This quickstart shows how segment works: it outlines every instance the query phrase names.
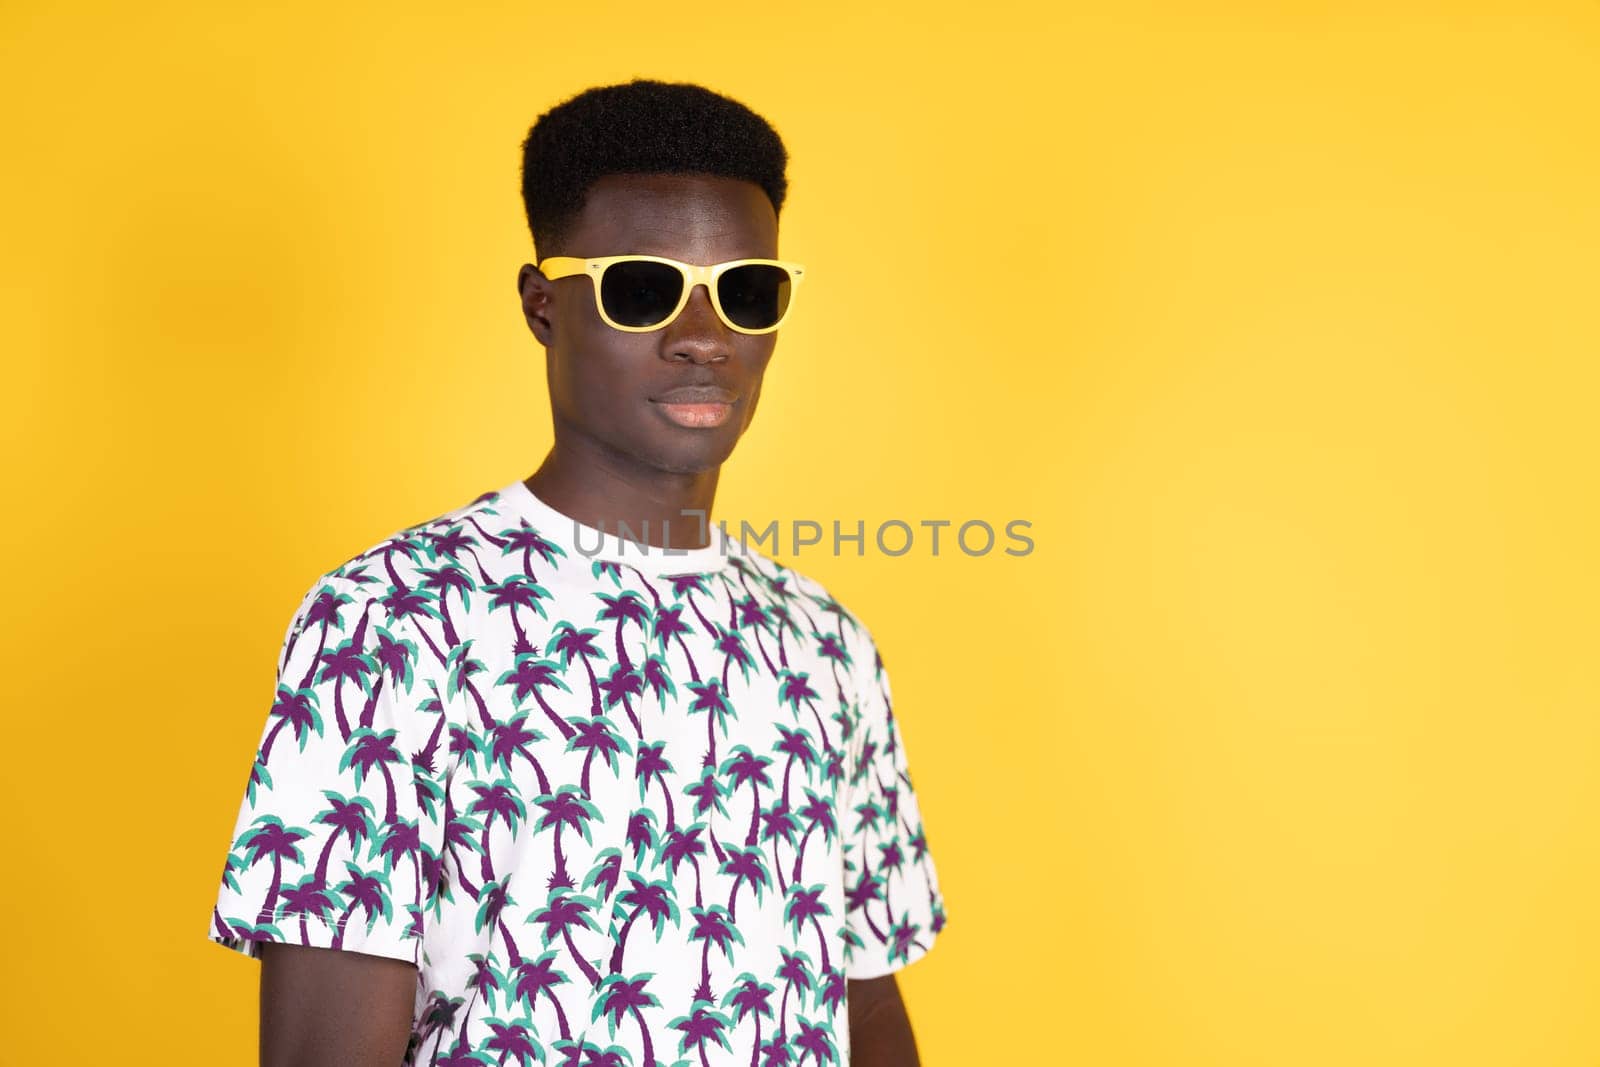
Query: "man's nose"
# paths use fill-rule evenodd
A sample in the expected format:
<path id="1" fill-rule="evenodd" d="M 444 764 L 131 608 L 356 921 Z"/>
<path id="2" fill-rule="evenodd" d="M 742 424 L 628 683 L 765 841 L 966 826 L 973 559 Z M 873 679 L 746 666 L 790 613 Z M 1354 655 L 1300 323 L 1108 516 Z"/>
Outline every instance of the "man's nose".
<path id="1" fill-rule="evenodd" d="M 664 358 L 670 361 L 702 363 L 726 361 L 732 354 L 732 333 L 717 315 L 706 286 L 700 284 L 693 287 L 685 307 L 680 314 L 666 329 L 667 334 L 664 347 Z"/>

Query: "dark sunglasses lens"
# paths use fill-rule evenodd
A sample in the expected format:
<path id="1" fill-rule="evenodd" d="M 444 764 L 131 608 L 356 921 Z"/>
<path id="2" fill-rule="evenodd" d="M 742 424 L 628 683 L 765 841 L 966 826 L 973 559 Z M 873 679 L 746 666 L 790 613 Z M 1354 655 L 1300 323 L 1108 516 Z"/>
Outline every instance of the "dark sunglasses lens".
<path id="1" fill-rule="evenodd" d="M 666 264 L 647 261 L 626 261 L 608 266 L 601 277 L 601 298 L 605 310 L 612 320 L 623 326 L 645 327 L 661 323 L 677 305 L 682 292 L 683 276 L 676 268 Z"/>
<path id="2" fill-rule="evenodd" d="M 780 267 L 764 264 L 749 264 L 729 269 L 720 276 L 718 294 L 722 308 L 732 322 L 745 329 L 767 329 L 781 321 L 789 305 L 792 291 L 792 281 L 788 271 Z"/>

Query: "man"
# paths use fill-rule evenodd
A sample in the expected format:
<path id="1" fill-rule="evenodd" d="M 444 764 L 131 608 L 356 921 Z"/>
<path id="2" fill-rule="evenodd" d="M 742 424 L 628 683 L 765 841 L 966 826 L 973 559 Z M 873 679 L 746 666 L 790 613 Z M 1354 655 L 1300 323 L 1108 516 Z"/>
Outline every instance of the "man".
<path id="1" fill-rule="evenodd" d="M 696 85 L 640 80 L 585 91 L 541 116 L 523 145 L 523 194 L 540 266 L 524 265 L 517 279 L 524 316 L 546 354 L 555 444 L 534 474 L 388 537 L 318 578 L 293 614 L 278 662 L 278 684 L 239 814 L 208 936 L 261 962 L 261 1052 L 265 1064 L 489 1064 L 916 1064 L 915 1044 L 893 972 L 926 954 L 946 918 L 882 664 L 868 629 L 818 583 L 708 524 L 721 467 L 754 417 L 764 372 L 805 272 L 777 252 L 787 153 L 774 129 L 744 106 Z"/>

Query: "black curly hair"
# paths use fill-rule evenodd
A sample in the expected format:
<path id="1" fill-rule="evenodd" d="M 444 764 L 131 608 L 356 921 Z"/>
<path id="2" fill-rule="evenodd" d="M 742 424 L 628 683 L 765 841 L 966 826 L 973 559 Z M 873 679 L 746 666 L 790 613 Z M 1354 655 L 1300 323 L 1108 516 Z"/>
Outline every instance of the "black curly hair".
<path id="1" fill-rule="evenodd" d="M 590 88 L 551 108 L 535 121 L 522 145 L 522 194 L 530 232 L 540 257 L 558 253 L 584 204 L 587 191 L 596 178 L 615 173 L 705 173 L 747 180 L 763 188 L 778 213 L 786 195 L 787 152 L 775 128 L 745 105 L 697 84 L 636 78 L 629 82 Z"/>

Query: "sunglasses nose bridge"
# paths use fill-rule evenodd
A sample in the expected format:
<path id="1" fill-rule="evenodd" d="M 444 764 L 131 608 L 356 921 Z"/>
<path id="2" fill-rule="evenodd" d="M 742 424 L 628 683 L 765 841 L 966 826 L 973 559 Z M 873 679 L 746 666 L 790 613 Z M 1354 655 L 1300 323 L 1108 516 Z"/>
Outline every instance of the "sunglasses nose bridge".
<path id="1" fill-rule="evenodd" d="M 688 289 L 676 319 L 682 319 L 690 315 L 692 308 L 696 314 L 706 317 L 708 322 L 714 322 L 718 328 L 727 326 L 718 313 L 710 279 L 694 278 L 688 281 Z"/>
<path id="2" fill-rule="evenodd" d="M 697 264 L 684 264 L 682 271 L 686 288 L 684 300 L 686 305 L 695 299 L 697 289 L 704 289 L 706 303 L 714 313 L 714 280 L 712 270 L 709 266 Z"/>

